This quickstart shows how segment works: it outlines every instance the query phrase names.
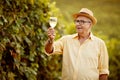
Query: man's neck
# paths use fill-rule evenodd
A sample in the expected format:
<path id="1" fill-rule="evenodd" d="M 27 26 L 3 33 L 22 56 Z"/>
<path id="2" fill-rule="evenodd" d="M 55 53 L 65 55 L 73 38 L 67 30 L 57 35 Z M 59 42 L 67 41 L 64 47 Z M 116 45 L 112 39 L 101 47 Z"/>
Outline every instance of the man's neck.
<path id="1" fill-rule="evenodd" d="M 78 38 L 81 39 L 88 39 L 90 35 L 90 32 L 86 34 L 79 34 L 78 32 Z"/>
<path id="2" fill-rule="evenodd" d="M 90 35 L 90 33 L 88 34 L 84 34 L 86 35 L 81 34 L 83 35 L 78 34 L 78 39 L 80 43 L 80 45 L 82 45 L 84 41 L 88 39 Z"/>

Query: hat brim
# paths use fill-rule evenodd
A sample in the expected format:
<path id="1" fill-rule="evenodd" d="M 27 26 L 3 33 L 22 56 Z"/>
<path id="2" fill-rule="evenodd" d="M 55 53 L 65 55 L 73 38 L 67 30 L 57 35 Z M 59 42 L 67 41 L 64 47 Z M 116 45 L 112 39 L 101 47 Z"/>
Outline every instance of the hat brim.
<path id="1" fill-rule="evenodd" d="M 86 17 L 92 20 L 94 26 L 97 22 L 96 18 L 87 14 L 81 13 L 75 13 L 77 14 L 73 14 L 73 18 L 76 19 L 77 17 L 82 16 Z"/>

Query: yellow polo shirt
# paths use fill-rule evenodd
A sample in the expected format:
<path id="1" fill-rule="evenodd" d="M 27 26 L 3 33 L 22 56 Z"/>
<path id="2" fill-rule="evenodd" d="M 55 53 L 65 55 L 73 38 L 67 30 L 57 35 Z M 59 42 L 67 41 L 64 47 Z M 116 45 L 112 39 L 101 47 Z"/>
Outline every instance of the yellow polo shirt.
<path id="1" fill-rule="evenodd" d="M 104 42 L 104 41 L 99 38 L 98 38 L 91 34 L 89 38 L 81 44 L 80 43 L 78 39 L 78 35 L 76 32 L 76 34 L 64 36 L 60 39 L 55 42 L 54 43 L 54 49 L 52 54 L 63 54 L 63 58 L 62 71 L 62 80 L 99 80 L 99 75 L 102 74 L 109 74 L 108 65 L 108 54 L 106 46 Z"/>

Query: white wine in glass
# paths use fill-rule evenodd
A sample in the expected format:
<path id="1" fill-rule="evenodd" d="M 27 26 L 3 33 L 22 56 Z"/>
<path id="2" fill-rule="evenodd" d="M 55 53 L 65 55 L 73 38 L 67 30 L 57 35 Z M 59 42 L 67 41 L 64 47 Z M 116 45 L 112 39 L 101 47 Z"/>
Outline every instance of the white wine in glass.
<path id="1" fill-rule="evenodd" d="M 52 28 L 54 28 L 56 26 L 57 22 L 57 17 L 50 17 L 49 23 Z"/>

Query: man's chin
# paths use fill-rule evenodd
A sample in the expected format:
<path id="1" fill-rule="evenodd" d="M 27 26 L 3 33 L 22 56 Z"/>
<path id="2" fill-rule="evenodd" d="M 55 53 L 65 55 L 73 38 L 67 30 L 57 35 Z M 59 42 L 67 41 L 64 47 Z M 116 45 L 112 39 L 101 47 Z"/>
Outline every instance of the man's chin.
<path id="1" fill-rule="evenodd" d="M 82 35 L 83 31 L 81 30 L 77 30 L 77 33 L 81 33 Z"/>

